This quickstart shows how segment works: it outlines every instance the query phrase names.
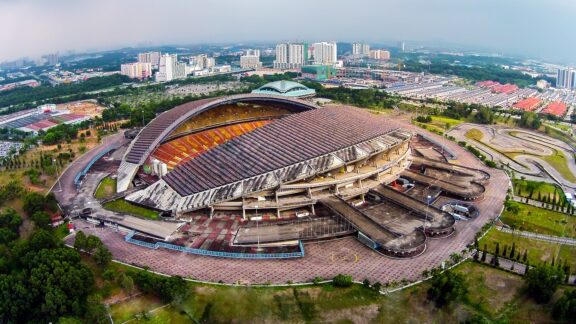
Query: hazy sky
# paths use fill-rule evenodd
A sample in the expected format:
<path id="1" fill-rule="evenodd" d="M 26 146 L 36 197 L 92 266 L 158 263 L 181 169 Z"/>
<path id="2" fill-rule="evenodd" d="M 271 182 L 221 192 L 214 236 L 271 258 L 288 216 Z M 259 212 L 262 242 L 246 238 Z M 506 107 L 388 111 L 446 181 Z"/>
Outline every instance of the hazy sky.
<path id="1" fill-rule="evenodd" d="M 0 0 L 0 61 L 26 56 L 34 56 L 54 51 L 104 49 L 126 46 L 220 42 L 299 40 L 303 41 L 324 40 L 351 41 L 360 40 L 374 42 L 402 40 L 411 41 L 443 42 L 488 48 L 500 52 L 521 54 L 576 64 L 576 0 L 345 0 L 201 0 Z"/>

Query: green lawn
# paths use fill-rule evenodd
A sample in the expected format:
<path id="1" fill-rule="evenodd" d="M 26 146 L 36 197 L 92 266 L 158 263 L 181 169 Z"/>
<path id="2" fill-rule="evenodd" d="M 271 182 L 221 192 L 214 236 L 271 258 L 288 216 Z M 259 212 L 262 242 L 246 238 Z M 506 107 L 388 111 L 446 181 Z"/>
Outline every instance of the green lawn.
<path id="1" fill-rule="evenodd" d="M 103 204 L 103 208 L 113 211 L 129 214 L 140 217 L 155 220 L 159 218 L 158 212 L 150 209 L 135 205 L 123 199 L 116 199 L 118 200 L 111 201 Z"/>
<path id="2" fill-rule="evenodd" d="M 538 240 L 530 239 L 507 233 L 502 232 L 493 227 L 484 238 L 479 243 L 480 248 L 483 249 L 485 243 L 489 252 L 493 253 L 497 242 L 500 244 L 500 252 L 502 252 L 506 244 L 510 250 L 513 242 L 515 242 L 517 253 L 523 253 L 526 249 L 528 252 L 528 259 L 531 265 L 539 264 L 543 262 L 551 262 L 552 258 L 566 260 L 572 269 L 576 269 L 576 247 L 574 246 L 560 245 Z"/>
<path id="3" fill-rule="evenodd" d="M 111 314 L 115 322 L 119 323 L 139 317 L 136 323 L 185 323 L 189 322 L 206 323 L 403 323 L 459 323 L 464 322 L 474 316 L 481 316 L 489 320 L 513 323 L 536 322 L 551 322 L 549 305 L 539 305 L 524 296 L 522 289 L 524 284 L 521 276 L 470 261 L 457 267 L 454 271 L 464 274 L 469 288 L 468 298 L 456 302 L 448 309 L 436 310 L 432 304 L 426 301 L 426 296 L 429 286 L 426 282 L 385 296 L 379 295 L 358 285 L 348 288 L 337 288 L 330 285 L 310 286 L 294 288 L 275 288 L 233 287 L 196 284 L 190 284 L 191 294 L 187 300 L 179 304 L 172 304 L 164 307 L 157 298 L 149 296 L 140 296 L 118 304 L 111 306 Z M 558 298 L 566 287 L 561 287 L 554 298 Z"/>
<path id="4" fill-rule="evenodd" d="M 500 219 L 506 224 L 521 230 L 543 234 L 557 236 L 576 237 L 576 216 L 573 216 L 557 212 L 528 205 L 524 204 L 519 204 L 521 210 L 517 214 L 505 210 Z"/>
<path id="5" fill-rule="evenodd" d="M 446 126 L 448 126 L 448 128 L 451 128 L 459 125 L 463 123 L 464 121 L 447 117 L 441 116 L 432 115 L 431 118 L 432 118 L 432 122 L 430 124 L 437 126 L 444 130 L 446 130 Z"/>
<path id="6" fill-rule="evenodd" d="M 98 199 L 104 199 L 112 197 L 116 192 L 116 186 L 117 180 L 109 177 L 107 177 L 102 180 L 93 196 Z"/>
<path id="7" fill-rule="evenodd" d="M 566 157 L 562 151 L 554 150 L 554 155 L 542 156 L 539 157 L 547 162 L 559 173 L 567 180 L 571 182 L 576 182 L 576 177 L 571 171 L 568 165 L 569 161 Z"/>
<path id="8" fill-rule="evenodd" d="M 130 299 L 129 301 L 120 303 L 110 306 L 110 313 L 115 323 L 122 323 L 131 319 L 136 316 L 162 306 L 163 304 L 157 297 L 146 295 L 141 295 Z"/>
<path id="9" fill-rule="evenodd" d="M 552 199 L 561 200 L 561 201 L 565 200 L 565 196 L 563 190 L 559 187 L 549 183 L 542 183 L 538 184 L 534 181 L 517 179 L 513 179 L 513 182 L 515 190 L 515 194 L 522 197 L 538 200 L 539 196 L 541 201 L 545 195 Z M 534 191 L 531 195 L 528 189 L 529 185 L 537 185 L 538 189 Z"/>

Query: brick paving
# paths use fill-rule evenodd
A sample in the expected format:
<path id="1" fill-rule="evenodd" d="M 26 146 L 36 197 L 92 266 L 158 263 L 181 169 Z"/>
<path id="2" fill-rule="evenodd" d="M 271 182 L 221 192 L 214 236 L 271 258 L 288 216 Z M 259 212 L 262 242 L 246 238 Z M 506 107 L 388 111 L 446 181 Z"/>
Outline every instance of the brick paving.
<path id="1" fill-rule="evenodd" d="M 440 265 L 441 262 L 449 259 L 450 254 L 461 251 L 473 241 L 475 233 L 487 222 L 497 216 L 501 210 L 508 186 L 509 180 L 503 171 L 487 168 L 474 157 L 456 144 L 434 134 L 425 133 L 430 137 L 438 140 L 458 154 L 458 164 L 482 169 L 490 173 L 491 177 L 484 198 L 480 201 L 474 202 L 481 211 L 479 217 L 471 221 L 457 222 L 457 233 L 446 239 L 430 239 L 427 244 L 427 249 L 421 256 L 411 259 L 391 259 L 378 254 L 360 243 L 353 237 L 330 241 L 305 244 L 306 257 L 300 259 L 284 260 L 239 260 L 200 256 L 160 249 L 153 250 L 124 242 L 122 234 L 106 228 L 94 228 L 86 223 L 78 223 L 78 228 L 101 237 L 104 243 L 108 246 L 116 260 L 139 266 L 146 266 L 155 271 L 171 275 L 177 275 L 205 281 L 232 283 L 262 284 L 267 283 L 280 284 L 288 282 L 308 282 L 315 277 L 331 278 L 340 273 L 351 274 L 356 281 L 366 278 L 372 281 L 388 282 L 405 279 L 410 280 L 420 279 L 422 271 Z M 410 124 L 404 124 L 405 128 L 422 132 L 422 130 Z"/>

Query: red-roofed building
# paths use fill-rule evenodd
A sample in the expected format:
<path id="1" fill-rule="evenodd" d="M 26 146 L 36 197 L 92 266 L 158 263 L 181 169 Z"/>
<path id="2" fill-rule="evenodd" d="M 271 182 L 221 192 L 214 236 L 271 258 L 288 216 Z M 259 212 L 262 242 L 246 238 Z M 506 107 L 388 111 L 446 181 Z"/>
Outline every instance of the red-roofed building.
<path id="1" fill-rule="evenodd" d="M 566 113 L 567 107 L 564 103 L 557 101 L 551 103 L 541 112 L 545 114 L 550 114 L 559 117 L 561 117 Z"/>
<path id="2" fill-rule="evenodd" d="M 533 111 L 537 109 L 540 105 L 542 101 L 540 99 L 532 97 L 530 97 L 520 101 L 513 105 L 514 108 L 519 109 L 526 111 Z"/>

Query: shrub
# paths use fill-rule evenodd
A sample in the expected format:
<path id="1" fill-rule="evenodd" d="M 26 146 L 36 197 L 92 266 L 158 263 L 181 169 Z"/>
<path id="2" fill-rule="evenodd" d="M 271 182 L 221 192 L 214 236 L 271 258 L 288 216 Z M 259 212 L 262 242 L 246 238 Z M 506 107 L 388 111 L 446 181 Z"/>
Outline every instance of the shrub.
<path id="1" fill-rule="evenodd" d="M 333 285 L 337 287 L 348 287 L 352 286 L 353 283 L 352 276 L 348 275 L 339 274 L 333 278 Z"/>

